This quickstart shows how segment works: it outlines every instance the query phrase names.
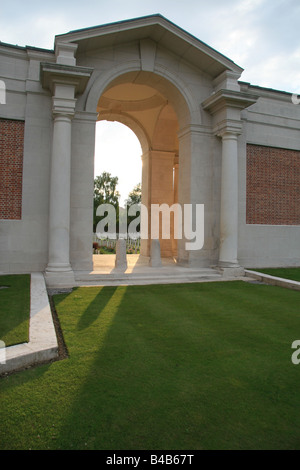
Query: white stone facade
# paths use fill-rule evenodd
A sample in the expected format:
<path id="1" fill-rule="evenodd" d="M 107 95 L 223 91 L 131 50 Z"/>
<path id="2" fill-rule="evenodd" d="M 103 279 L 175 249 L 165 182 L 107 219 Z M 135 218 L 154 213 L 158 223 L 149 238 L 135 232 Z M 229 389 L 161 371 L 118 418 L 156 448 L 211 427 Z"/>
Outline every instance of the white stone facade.
<path id="1" fill-rule="evenodd" d="M 118 120 L 132 129 L 140 140 L 143 152 L 142 201 L 148 207 L 155 203 L 205 204 L 205 239 L 203 249 L 196 251 L 186 251 L 185 240 L 161 240 L 162 256 L 175 256 L 180 264 L 193 267 L 233 267 L 300 266 L 300 225 L 246 224 L 246 201 L 247 143 L 300 151 L 300 107 L 292 103 L 291 94 L 263 88 L 239 81 L 243 70 L 230 60 L 159 15 L 76 31 L 55 37 L 55 50 L 20 47 L 0 43 L 0 79 L 6 86 L 6 102 L 0 104 L 0 119 L 25 121 L 22 199 L 22 217 L 18 220 L 0 219 L 0 272 L 45 272 L 50 286 L 53 279 L 72 284 L 75 271 L 88 271 L 92 269 L 92 221 L 95 127 L 97 120 Z M 142 254 L 149 256 L 151 239 L 143 242 Z"/>

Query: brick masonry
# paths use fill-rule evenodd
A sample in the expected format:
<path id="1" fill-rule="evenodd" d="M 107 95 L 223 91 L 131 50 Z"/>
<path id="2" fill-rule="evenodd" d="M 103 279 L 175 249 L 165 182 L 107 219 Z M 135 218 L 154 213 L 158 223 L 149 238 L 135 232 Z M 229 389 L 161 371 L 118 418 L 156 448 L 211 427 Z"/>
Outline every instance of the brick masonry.
<path id="1" fill-rule="evenodd" d="M 300 225 L 300 151 L 296 151 L 284 149 L 247 144 L 247 188 L 246 211 L 246 224 L 252 224 L 281 225 Z"/>
<path id="2" fill-rule="evenodd" d="M 24 137 L 24 121 L 0 119 L 0 219 L 12 219 L 17 220 L 22 218 L 22 189 L 23 167 Z"/>

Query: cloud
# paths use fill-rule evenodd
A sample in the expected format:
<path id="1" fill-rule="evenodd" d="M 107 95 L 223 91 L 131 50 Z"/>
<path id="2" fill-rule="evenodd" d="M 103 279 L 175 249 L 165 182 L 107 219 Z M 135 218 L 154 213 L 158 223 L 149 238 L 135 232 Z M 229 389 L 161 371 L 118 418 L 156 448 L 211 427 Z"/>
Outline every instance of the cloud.
<path id="1" fill-rule="evenodd" d="M 235 5 L 235 10 L 243 14 L 248 14 L 253 11 L 255 10 L 263 4 L 267 0 L 243 0 L 239 2 L 238 2 L 236 6 Z"/>
<path id="2" fill-rule="evenodd" d="M 52 49 L 55 35 L 82 28 L 158 13 L 162 15 L 229 58 L 245 69 L 241 79 L 256 85 L 268 87 L 300 94 L 300 51 L 299 30 L 300 4 L 299 0 L 192 0 L 182 2 L 171 0 L 153 0 L 149 3 L 138 0 L 115 0 L 109 3 L 105 0 L 54 0 L 50 2 L 11 0 L 1 4 L 0 27 L 0 40 L 11 44 L 26 45 Z M 123 200 L 140 180 L 141 170 L 140 145 L 132 131 L 117 123 L 102 123 L 97 124 L 96 175 L 106 170 L 119 177 L 119 188 Z"/>
<path id="3" fill-rule="evenodd" d="M 281 89 L 284 85 L 288 86 L 287 91 L 294 91 L 299 82 L 300 61 L 296 60 L 299 47 L 299 32 L 300 4 L 299 0 L 221 0 L 187 0 L 183 2 L 174 2 L 174 0 L 152 0 L 152 2 L 143 2 L 136 0 L 114 0 L 111 4 L 103 0 L 89 0 L 84 4 L 78 0 L 54 0 L 50 3 L 42 3 L 36 0 L 28 2 L 13 0 L 1 4 L 0 30 L 0 40 L 14 44 L 34 46 L 53 49 L 55 35 L 78 29 L 156 13 L 161 14 L 232 60 L 245 69 L 242 79 L 263 86 L 268 83 L 271 87 Z"/>

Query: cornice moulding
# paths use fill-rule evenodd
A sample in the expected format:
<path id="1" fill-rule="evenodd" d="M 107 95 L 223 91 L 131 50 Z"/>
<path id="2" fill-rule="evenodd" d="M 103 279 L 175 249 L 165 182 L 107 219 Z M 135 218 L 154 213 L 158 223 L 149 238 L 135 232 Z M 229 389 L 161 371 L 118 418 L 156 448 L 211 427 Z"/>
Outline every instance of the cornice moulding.
<path id="1" fill-rule="evenodd" d="M 241 110 L 247 108 L 253 104 L 257 101 L 258 97 L 257 95 L 240 92 L 231 90 L 226 90 L 222 89 L 215 93 L 214 93 L 202 103 L 203 109 L 211 113 L 211 114 L 215 114 L 223 109 L 228 107 L 235 108 Z"/>
<path id="2" fill-rule="evenodd" d="M 75 94 L 79 94 L 83 93 L 90 78 L 93 71 L 93 68 L 82 67 L 78 66 L 74 66 L 52 63 L 44 63 L 44 62 L 40 64 L 40 75 L 41 81 L 43 88 L 49 89 L 52 93 L 54 90 L 54 85 L 58 83 L 62 84 L 71 85 L 75 86 Z"/>

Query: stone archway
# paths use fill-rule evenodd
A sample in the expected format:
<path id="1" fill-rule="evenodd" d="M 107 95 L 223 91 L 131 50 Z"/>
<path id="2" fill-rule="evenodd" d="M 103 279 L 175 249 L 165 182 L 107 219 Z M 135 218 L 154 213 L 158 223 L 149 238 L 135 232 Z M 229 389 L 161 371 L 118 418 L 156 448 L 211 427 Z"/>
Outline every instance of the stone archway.
<path id="1" fill-rule="evenodd" d="M 166 204 L 170 207 L 178 201 L 178 184 L 179 150 L 178 132 L 179 126 L 178 119 L 173 107 L 165 95 L 158 91 L 157 87 L 151 84 L 157 80 L 149 80 L 149 74 L 139 73 L 134 74 L 125 74 L 112 81 L 99 98 L 97 106 L 98 120 L 104 119 L 112 121 L 118 121 L 128 126 L 136 135 L 140 141 L 142 149 L 142 203 L 148 210 L 148 240 L 142 240 L 141 254 L 149 257 L 151 238 L 151 204 Z M 174 238 L 174 226 L 173 215 L 171 214 L 170 229 L 170 239 L 163 238 L 160 230 L 161 253 L 163 258 L 170 258 L 177 257 L 177 242 Z M 138 75 L 138 84 L 136 79 Z"/>
<path id="2" fill-rule="evenodd" d="M 48 283 L 74 284 L 74 272 L 92 269 L 91 235 L 95 126 L 99 113 L 127 121 L 142 141 L 145 169 L 144 176 L 144 201 L 148 207 L 155 202 L 168 204 L 176 198 L 181 207 L 205 205 L 204 246 L 199 250 L 187 250 L 185 232 L 177 244 L 177 259 L 179 264 L 199 268 L 219 264 L 225 268 L 238 267 L 238 182 L 237 178 L 238 160 L 238 137 L 242 132 L 241 110 L 257 101 L 255 97 L 241 91 L 238 82 L 242 69 L 225 57 L 159 15 L 67 33 L 56 37 L 55 62 L 41 63 L 41 79 L 43 87 L 50 90 L 52 95 L 53 131 L 49 220 L 49 251 L 46 275 Z M 142 100 L 122 99 L 122 95 L 140 89 Z M 158 184 L 154 187 L 155 174 L 166 176 Z M 173 191 L 178 177 L 178 191 Z M 162 161 L 166 168 L 162 172 Z M 145 253 L 150 252 L 147 244 Z M 175 169 L 178 163 L 178 175 Z"/>
<path id="3" fill-rule="evenodd" d="M 184 90 L 185 97 L 181 92 L 184 88 L 182 82 L 170 70 L 165 73 L 167 78 L 157 73 L 144 71 L 140 69 L 128 71 L 128 67 L 123 65 L 98 77 L 87 91 L 85 101 L 67 98 L 75 95 L 83 80 L 90 74 L 92 69 L 82 70 L 85 75 L 79 79 L 79 86 L 73 76 L 73 71 L 64 66 L 58 68 L 61 73 L 57 74 L 57 67 L 49 66 L 49 72 L 45 68 L 44 73 L 49 73 L 49 80 L 53 80 L 54 100 L 54 142 L 53 149 L 55 153 L 57 148 L 57 159 L 53 153 L 51 181 L 53 185 L 51 192 L 53 196 L 51 229 L 49 243 L 49 260 L 46 272 L 47 283 L 51 285 L 51 279 L 66 285 L 74 283 L 74 271 L 91 271 L 93 266 L 91 245 L 93 174 L 94 160 L 95 125 L 101 111 L 106 119 L 117 119 L 130 127 L 139 138 L 143 149 L 143 204 L 147 206 L 149 215 L 148 226 L 151 233 L 151 204 L 172 206 L 177 201 L 181 204 L 192 204 L 192 166 L 193 154 L 192 149 L 197 147 L 198 129 L 201 120 L 199 110 L 189 95 L 188 89 Z M 171 239 L 162 239 L 162 257 L 177 257 L 178 263 L 189 265 L 189 253 L 184 249 L 185 238 L 175 241 L 171 235 Z M 141 91 L 142 100 L 119 99 L 121 93 L 132 93 L 132 89 Z M 58 192 L 61 166 L 58 158 L 63 152 L 65 161 L 64 179 L 69 184 L 63 184 Z M 151 235 L 142 246 L 142 254 L 149 256 Z M 67 202 L 69 190 L 71 195 L 70 206 Z M 76 67 L 80 75 L 82 67 Z M 59 204 L 63 197 L 65 202 Z"/>

